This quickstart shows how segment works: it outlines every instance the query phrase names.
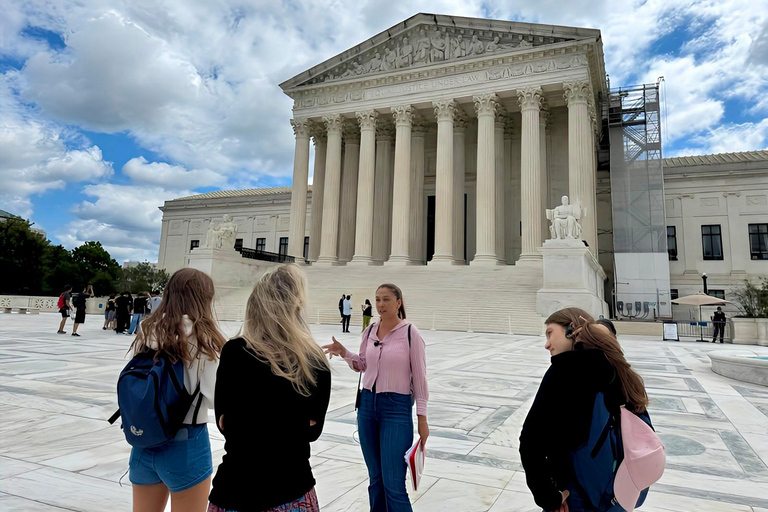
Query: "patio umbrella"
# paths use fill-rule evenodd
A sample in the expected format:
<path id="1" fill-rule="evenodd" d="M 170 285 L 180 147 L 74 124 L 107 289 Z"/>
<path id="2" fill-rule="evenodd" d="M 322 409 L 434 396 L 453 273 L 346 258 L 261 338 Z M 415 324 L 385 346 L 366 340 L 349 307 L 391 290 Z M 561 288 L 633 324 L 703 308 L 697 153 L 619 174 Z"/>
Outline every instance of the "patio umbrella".
<path id="1" fill-rule="evenodd" d="M 679 299 L 672 300 L 672 304 L 699 306 L 699 312 L 700 341 L 705 341 L 703 338 L 703 330 L 701 324 L 701 306 L 720 306 L 728 304 L 732 302 L 718 298 L 699 292 L 698 293 L 678 298 Z"/>

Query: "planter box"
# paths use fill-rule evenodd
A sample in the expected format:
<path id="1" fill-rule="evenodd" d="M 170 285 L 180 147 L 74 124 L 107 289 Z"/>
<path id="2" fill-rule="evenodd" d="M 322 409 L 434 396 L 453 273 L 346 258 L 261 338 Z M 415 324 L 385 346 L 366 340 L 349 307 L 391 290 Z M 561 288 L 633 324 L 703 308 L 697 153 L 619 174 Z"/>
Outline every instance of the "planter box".
<path id="1" fill-rule="evenodd" d="M 768 318 L 756 318 L 757 344 L 763 346 L 768 346 Z"/>
<path id="2" fill-rule="evenodd" d="M 755 318 L 737 318 L 735 317 L 730 319 L 733 329 L 733 344 L 757 345 L 757 334 L 757 323 Z"/>

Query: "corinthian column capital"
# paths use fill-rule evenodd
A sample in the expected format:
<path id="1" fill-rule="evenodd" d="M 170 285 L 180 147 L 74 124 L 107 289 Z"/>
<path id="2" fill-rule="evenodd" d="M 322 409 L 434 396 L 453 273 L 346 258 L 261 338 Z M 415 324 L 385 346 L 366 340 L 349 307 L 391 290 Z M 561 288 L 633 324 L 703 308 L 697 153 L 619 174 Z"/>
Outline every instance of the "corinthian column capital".
<path id="1" fill-rule="evenodd" d="M 327 135 L 325 127 L 321 124 L 316 123 L 312 123 L 310 127 L 310 136 L 312 137 L 314 145 L 321 144 L 325 144 L 327 141 Z"/>
<path id="2" fill-rule="evenodd" d="M 415 116 L 415 109 L 410 105 L 402 105 L 398 106 L 392 106 L 392 114 L 395 120 L 397 126 L 412 126 L 413 121 Z"/>
<path id="3" fill-rule="evenodd" d="M 543 100 L 541 106 L 539 117 L 540 125 L 545 128 L 548 128 L 550 113 L 549 107 L 546 101 L 547 100 Z"/>
<path id="4" fill-rule="evenodd" d="M 587 103 L 592 95 L 591 86 L 588 80 L 576 80 L 571 82 L 567 82 L 563 84 L 564 90 L 564 97 L 568 105 L 579 103 Z"/>
<path id="5" fill-rule="evenodd" d="M 357 123 L 353 121 L 349 120 L 344 122 L 342 127 L 343 137 L 346 143 L 359 144 L 360 140 L 360 129 Z"/>
<path id="6" fill-rule="evenodd" d="M 420 116 L 416 116 L 413 121 L 412 126 L 412 134 L 419 134 L 419 136 L 424 137 L 425 133 L 427 132 L 429 127 L 427 122 L 424 118 Z"/>
<path id="7" fill-rule="evenodd" d="M 302 137 L 309 138 L 313 123 L 310 122 L 308 118 L 295 118 L 290 120 L 291 125 L 293 129 L 294 133 L 297 138 Z"/>
<path id="8" fill-rule="evenodd" d="M 543 100 L 543 92 L 540 86 L 532 86 L 520 89 L 517 91 L 518 101 L 522 111 L 531 110 L 539 110 Z"/>
<path id="9" fill-rule="evenodd" d="M 504 124 L 504 139 L 512 139 L 515 135 L 513 119 L 509 116 L 506 116 Z"/>
<path id="10" fill-rule="evenodd" d="M 342 116 L 339 114 L 334 114 L 329 116 L 324 116 L 322 119 L 327 129 L 328 133 L 338 133 L 340 134 L 342 130 L 343 120 Z"/>
<path id="11" fill-rule="evenodd" d="M 394 135 L 394 127 L 392 123 L 388 121 L 384 120 L 380 120 L 377 124 L 377 135 L 376 140 L 381 141 L 392 140 Z"/>
<path id="12" fill-rule="evenodd" d="M 356 116 L 361 130 L 375 130 L 379 114 L 376 110 L 368 110 L 364 111 L 360 111 L 356 112 Z"/>
<path id="13" fill-rule="evenodd" d="M 453 121 L 455 117 L 456 109 L 456 102 L 452 99 L 448 98 L 435 101 L 433 101 L 433 106 L 437 120 L 438 122 L 448 120 Z"/>
<path id="14" fill-rule="evenodd" d="M 454 118 L 454 132 L 465 132 L 469 121 L 468 117 L 464 111 L 457 109 Z"/>
<path id="15" fill-rule="evenodd" d="M 482 116 L 486 115 L 495 116 L 498 112 L 500 108 L 500 104 L 498 100 L 498 96 L 494 93 L 481 94 L 473 97 L 475 109 L 478 116 Z"/>

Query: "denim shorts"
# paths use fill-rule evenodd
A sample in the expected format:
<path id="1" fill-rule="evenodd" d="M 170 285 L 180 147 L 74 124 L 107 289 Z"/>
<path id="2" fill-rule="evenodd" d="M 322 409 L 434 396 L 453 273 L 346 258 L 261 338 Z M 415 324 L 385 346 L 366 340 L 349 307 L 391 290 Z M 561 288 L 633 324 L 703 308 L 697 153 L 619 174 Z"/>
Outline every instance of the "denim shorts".
<path id="1" fill-rule="evenodd" d="M 129 480 L 134 485 L 150 485 L 162 483 L 172 492 L 179 492 L 193 487 L 211 476 L 213 472 L 211 448 L 208 432 L 206 424 L 192 426 L 188 425 L 179 430 L 174 440 L 158 447 L 141 449 L 133 448 L 131 452 L 129 466 Z"/>

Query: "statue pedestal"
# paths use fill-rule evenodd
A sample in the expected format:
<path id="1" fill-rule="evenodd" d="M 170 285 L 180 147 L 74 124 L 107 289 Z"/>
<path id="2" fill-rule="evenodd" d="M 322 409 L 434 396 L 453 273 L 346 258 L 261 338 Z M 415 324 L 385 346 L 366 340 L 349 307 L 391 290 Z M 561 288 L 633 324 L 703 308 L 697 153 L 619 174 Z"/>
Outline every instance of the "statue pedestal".
<path id="1" fill-rule="evenodd" d="M 595 257 L 581 240 L 568 239 L 564 240 L 547 240 L 539 251 L 543 258 L 543 287 L 537 292 L 537 312 L 546 318 L 555 311 L 568 307 L 579 307 L 595 317 L 602 315 L 608 316 L 609 312 L 608 306 L 604 300 L 604 289 L 605 273 Z"/>
<path id="2" fill-rule="evenodd" d="M 240 253 L 232 249 L 194 248 L 187 257 L 186 267 L 197 269 L 207 274 L 212 278 L 215 287 L 214 312 L 218 320 L 235 321 L 242 321 L 244 317 L 246 304 L 255 283 L 265 272 L 279 265 L 278 263 L 256 260 L 242 257 Z"/>

